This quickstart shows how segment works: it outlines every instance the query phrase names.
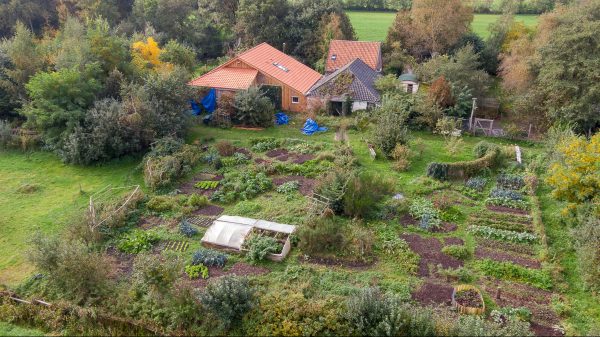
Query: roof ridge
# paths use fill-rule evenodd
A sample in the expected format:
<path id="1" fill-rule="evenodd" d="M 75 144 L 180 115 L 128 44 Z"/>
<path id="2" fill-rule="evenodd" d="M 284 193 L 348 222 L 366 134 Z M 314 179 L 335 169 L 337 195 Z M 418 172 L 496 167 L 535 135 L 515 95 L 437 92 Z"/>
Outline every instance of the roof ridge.
<path id="1" fill-rule="evenodd" d="M 335 39 L 331 40 L 334 41 L 350 42 L 357 43 L 373 43 L 382 44 L 382 42 L 380 41 L 373 41 L 355 40 L 349 40 Z"/>

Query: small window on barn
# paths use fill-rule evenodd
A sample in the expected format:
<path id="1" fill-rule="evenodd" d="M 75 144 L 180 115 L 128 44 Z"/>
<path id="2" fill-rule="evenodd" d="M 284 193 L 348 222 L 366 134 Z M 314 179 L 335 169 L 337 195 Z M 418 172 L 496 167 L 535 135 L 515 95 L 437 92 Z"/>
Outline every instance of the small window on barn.
<path id="1" fill-rule="evenodd" d="M 294 104 L 298 104 L 299 102 L 299 97 L 297 96 L 292 96 L 292 103 Z"/>

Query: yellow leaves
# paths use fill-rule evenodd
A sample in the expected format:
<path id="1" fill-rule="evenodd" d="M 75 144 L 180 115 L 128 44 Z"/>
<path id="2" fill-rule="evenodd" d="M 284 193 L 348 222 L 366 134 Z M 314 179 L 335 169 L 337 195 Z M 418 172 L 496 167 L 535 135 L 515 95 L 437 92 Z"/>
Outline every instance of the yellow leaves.
<path id="1" fill-rule="evenodd" d="M 162 50 L 157 43 L 152 37 L 148 37 L 146 42 L 140 41 L 133 43 L 132 48 L 132 53 L 133 63 L 137 69 L 141 71 L 152 70 L 157 72 L 168 71 L 172 70 L 173 66 L 172 64 L 160 61 L 160 57 Z"/>

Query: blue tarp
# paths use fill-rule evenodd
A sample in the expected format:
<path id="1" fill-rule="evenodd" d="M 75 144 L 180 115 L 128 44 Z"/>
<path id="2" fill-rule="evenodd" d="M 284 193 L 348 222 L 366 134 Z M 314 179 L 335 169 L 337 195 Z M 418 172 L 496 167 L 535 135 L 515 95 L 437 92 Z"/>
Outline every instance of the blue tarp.
<path id="1" fill-rule="evenodd" d="M 276 125 L 287 125 L 289 122 L 289 118 L 285 113 L 279 112 L 275 114 L 276 120 Z"/>
<path id="2" fill-rule="evenodd" d="M 327 131 L 327 127 L 319 127 L 317 123 L 313 120 L 309 118 L 306 121 L 303 128 L 302 127 L 302 132 L 306 135 L 311 135 L 317 132 L 320 132 Z"/>
<path id="3" fill-rule="evenodd" d="M 210 114 L 212 114 L 216 108 L 216 92 L 214 88 L 212 88 L 207 95 L 203 98 L 201 102 L 205 110 Z"/>
<path id="4" fill-rule="evenodd" d="M 201 109 L 199 105 L 193 100 L 189 100 L 189 101 L 193 115 L 197 116 L 201 114 Z"/>

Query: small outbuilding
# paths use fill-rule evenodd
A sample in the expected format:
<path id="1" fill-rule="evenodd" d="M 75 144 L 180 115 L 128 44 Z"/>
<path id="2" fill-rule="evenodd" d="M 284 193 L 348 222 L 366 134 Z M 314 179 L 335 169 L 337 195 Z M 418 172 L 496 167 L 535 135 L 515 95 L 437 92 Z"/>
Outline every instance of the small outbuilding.
<path id="1" fill-rule="evenodd" d="M 312 100 L 318 100 L 325 104 L 329 104 L 328 110 L 335 115 L 344 115 L 359 110 L 365 110 L 376 106 L 380 104 L 381 100 L 380 94 L 375 88 L 375 81 L 382 75 L 373 69 L 361 59 L 355 58 L 354 60 L 330 74 L 325 76 L 314 85 L 309 91 L 307 95 L 309 102 Z"/>
<path id="2" fill-rule="evenodd" d="M 408 72 L 403 74 L 399 76 L 399 80 L 403 86 L 405 92 L 410 93 L 415 93 L 418 91 L 419 87 L 419 83 L 416 75 L 411 72 Z"/>
<path id="3" fill-rule="evenodd" d="M 296 226 L 236 216 L 232 216 L 224 215 L 215 220 L 207 230 L 200 242 L 206 246 L 238 252 L 244 252 L 246 249 L 244 245 L 246 239 L 252 235 L 269 236 L 274 238 L 282 244 L 282 251 L 278 254 L 271 254 L 267 256 L 270 260 L 277 261 L 282 261 L 287 255 L 291 248 L 289 237 L 296 229 Z"/>

